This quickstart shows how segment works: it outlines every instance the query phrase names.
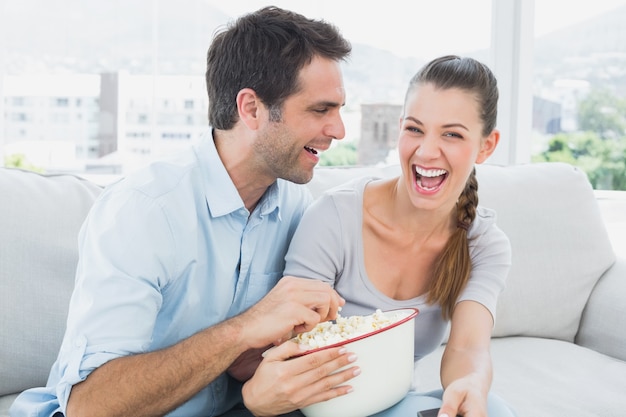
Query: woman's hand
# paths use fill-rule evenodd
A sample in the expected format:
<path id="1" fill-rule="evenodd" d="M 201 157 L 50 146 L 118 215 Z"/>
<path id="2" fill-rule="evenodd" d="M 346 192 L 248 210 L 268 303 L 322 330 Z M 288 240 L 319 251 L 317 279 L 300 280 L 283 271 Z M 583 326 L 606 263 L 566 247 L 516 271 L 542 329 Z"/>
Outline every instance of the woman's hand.
<path id="1" fill-rule="evenodd" d="M 475 375 L 469 374 L 450 383 L 446 388 L 443 395 L 443 404 L 440 409 L 439 416 L 446 414 L 451 417 L 458 415 L 466 417 L 487 417 L 487 399 L 483 391 L 479 388 L 480 382 Z"/>
<path id="2" fill-rule="evenodd" d="M 360 369 L 355 366 L 350 366 L 357 358 L 343 348 L 327 349 L 299 357 L 293 357 L 303 353 L 302 347 L 292 341 L 288 341 L 267 351 L 264 358 L 253 377 L 244 384 L 242 392 L 245 406 L 256 416 L 273 416 L 287 413 L 315 403 L 328 400 L 351 392 L 351 386 L 342 384 L 360 373 Z"/>

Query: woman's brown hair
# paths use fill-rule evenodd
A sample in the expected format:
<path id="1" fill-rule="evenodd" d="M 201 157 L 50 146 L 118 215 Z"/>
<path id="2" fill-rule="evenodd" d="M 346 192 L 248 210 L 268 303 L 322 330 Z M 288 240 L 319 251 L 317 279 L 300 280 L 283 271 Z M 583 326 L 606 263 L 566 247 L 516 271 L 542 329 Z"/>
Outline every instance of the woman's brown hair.
<path id="1" fill-rule="evenodd" d="M 474 168 L 468 179 L 466 185 L 457 202 L 457 228 L 436 260 L 432 278 L 429 285 L 428 302 L 440 304 L 444 319 L 450 319 L 458 299 L 470 277 L 472 266 L 468 242 L 468 231 L 475 217 L 478 203 L 478 184 Z M 483 127 L 482 132 L 484 138 L 496 128 L 498 92 L 496 77 L 487 66 L 469 57 L 460 57 L 451 55 L 438 58 L 425 65 L 411 80 L 407 94 L 417 85 L 430 84 L 439 89 L 457 88 L 472 93 L 477 100 Z"/>

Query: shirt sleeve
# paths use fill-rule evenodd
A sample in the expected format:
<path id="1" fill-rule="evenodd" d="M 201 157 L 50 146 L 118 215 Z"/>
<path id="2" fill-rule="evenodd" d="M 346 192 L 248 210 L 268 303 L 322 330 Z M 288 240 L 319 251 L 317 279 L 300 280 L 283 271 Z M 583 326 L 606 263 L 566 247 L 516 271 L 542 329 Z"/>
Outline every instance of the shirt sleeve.
<path id="1" fill-rule="evenodd" d="M 495 322 L 498 296 L 505 287 L 506 279 L 511 266 L 511 246 L 508 237 L 495 223 L 496 215 L 494 211 L 479 206 L 476 218 L 468 236 L 470 253 L 472 261 L 472 269 L 468 283 L 457 302 L 468 300 L 479 302 L 489 310 Z"/>
<path id="2" fill-rule="evenodd" d="M 168 220 L 156 200 L 134 190 L 126 190 L 118 193 L 107 193 L 95 204 L 79 234 L 79 260 L 74 291 L 71 299 L 65 336 L 54 372 L 58 373 L 57 395 L 62 409 L 65 410 L 71 387 L 84 379 L 95 369 L 110 360 L 131 354 L 145 352 L 149 348 L 155 323 L 162 301 L 162 292 L 173 272 L 176 247 Z"/>
<path id="3" fill-rule="evenodd" d="M 342 273 L 343 257 L 342 242 L 343 238 L 342 227 L 332 195 L 328 194 L 323 194 L 310 205 L 305 212 L 294 234 L 285 258 L 286 262 L 284 275 L 321 280 L 328 283 L 334 287 L 335 281 Z"/>

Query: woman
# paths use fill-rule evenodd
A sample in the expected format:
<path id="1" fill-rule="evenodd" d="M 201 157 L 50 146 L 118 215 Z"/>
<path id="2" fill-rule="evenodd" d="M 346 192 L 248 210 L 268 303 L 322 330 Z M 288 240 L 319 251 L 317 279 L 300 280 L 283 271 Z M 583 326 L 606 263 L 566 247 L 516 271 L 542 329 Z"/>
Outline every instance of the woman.
<path id="1" fill-rule="evenodd" d="M 384 310 L 416 306 L 420 311 L 415 323 L 415 359 L 419 360 L 440 345 L 450 324 L 450 334 L 441 365 L 441 380 L 444 391 L 410 396 L 380 415 L 415 415 L 417 410 L 434 407 L 431 397 L 438 397 L 435 407 L 440 407 L 439 416 L 463 415 L 470 417 L 495 416 L 512 415 L 504 403 L 489 393 L 492 375 L 489 346 L 498 295 L 503 288 L 511 260 L 509 238 L 495 225 L 495 212 L 478 205 L 477 184 L 474 165 L 484 162 L 494 151 L 500 138 L 496 125 L 498 92 L 496 79 L 487 67 L 474 59 L 446 56 L 429 62 L 411 79 L 405 99 L 398 146 L 402 175 L 393 179 L 362 178 L 331 190 L 317 200 L 304 215 L 287 253 L 285 274 L 328 281 L 346 301 L 342 311 L 343 316 L 370 314 L 377 308 Z"/>

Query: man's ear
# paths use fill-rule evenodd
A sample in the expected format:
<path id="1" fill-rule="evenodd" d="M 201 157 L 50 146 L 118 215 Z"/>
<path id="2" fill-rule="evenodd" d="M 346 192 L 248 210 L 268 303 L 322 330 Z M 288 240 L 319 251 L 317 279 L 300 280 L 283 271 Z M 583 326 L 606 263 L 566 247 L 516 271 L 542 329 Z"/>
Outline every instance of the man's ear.
<path id="1" fill-rule="evenodd" d="M 480 164 L 484 162 L 488 157 L 492 155 L 495 150 L 500 139 L 500 132 L 496 129 L 495 129 L 482 141 L 481 148 L 477 156 L 476 163 Z"/>
<path id="2" fill-rule="evenodd" d="M 236 101 L 239 117 L 240 119 L 249 129 L 254 130 L 258 128 L 259 124 L 260 111 L 262 110 L 262 104 L 255 91 L 249 88 L 241 89 L 237 95 Z"/>

